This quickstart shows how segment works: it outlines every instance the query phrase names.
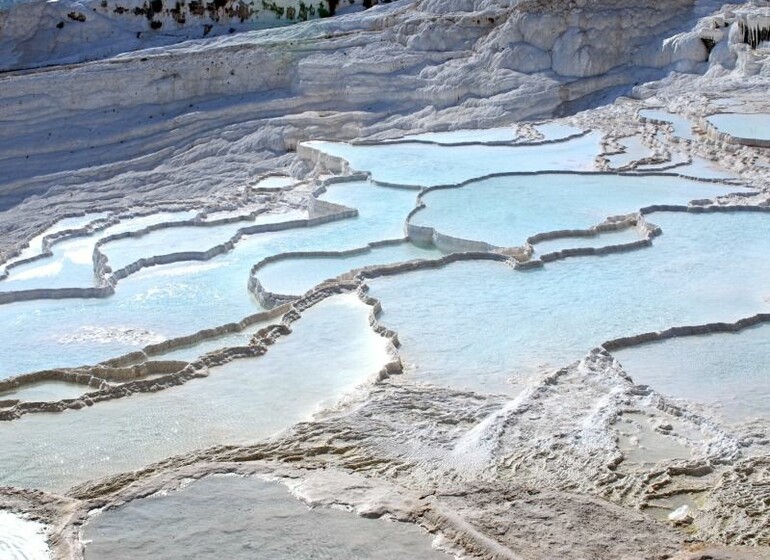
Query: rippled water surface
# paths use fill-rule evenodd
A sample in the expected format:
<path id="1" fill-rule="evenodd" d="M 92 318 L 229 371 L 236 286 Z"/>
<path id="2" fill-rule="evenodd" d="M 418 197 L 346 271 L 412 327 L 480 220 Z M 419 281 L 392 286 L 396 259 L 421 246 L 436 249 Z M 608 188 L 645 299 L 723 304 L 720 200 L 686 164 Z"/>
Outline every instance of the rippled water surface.
<path id="1" fill-rule="evenodd" d="M 0 422 L 0 447 L 4 450 L 0 472 L 0 484 L 38 487 L 60 491 L 71 485 L 104 475 L 133 469 L 168 456 L 218 444 L 243 444 L 256 441 L 309 416 L 323 405 L 329 405 L 361 383 L 371 378 L 388 360 L 383 339 L 368 327 L 369 308 L 351 294 L 328 299 L 317 305 L 292 327 L 292 334 L 279 339 L 263 357 L 239 359 L 211 369 L 209 377 L 154 393 L 145 393 L 101 403 L 81 410 L 27 415 L 12 422 Z"/>
<path id="2" fill-rule="evenodd" d="M 86 560 L 148 560 L 152 559 L 179 560 L 194 558 L 204 560 L 345 560 L 448 559 L 452 557 L 431 548 L 431 537 L 414 525 L 358 517 L 353 513 L 325 508 L 309 509 L 279 484 L 235 476 L 210 476 L 178 491 L 133 501 L 119 508 L 100 513 L 85 525 L 84 536 L 86 543 L 85 556 Z"/>
<path id="3" fill-rule="evenodd" d="M 770 326 L 764 325 L 744 330 L 738 333 L 680 337 L 612 352 L 637 383 L 650 385 L 664 394 L 704 404 L 728 420 L 735 421 L 770 415 Z"/>
<path id="4" fill-rule="evenodd" d="M 663 228 L 663 235 L 656 239 L 652 248 L 601 257 L 582 257 L 551 263 L 543 268 L 522 273 L 498 262 L 460 262 L 435 271 L 421 271 L 370 281 L 372 295 L 380 299 L 384 309 L 382 323 L 400 333 L 401 352 L 411 374 L 418 380 L 486 391 L 507 391 L 509 378 L 516 382 L 542 367 L 557 367 L 580 358 L 591 348 L 609 339 L 684 324 L 734 320 L 770 309 L 770 262 L 764 257 L 770 253 L 770 215 L 747 213 L 702 214 L 656 213 L 648 217 Z"/>
<path id="5" fill-rule="evenodd" d="M 592 170 L 594 158 L 600 151 L 600 134 L 592 133 L 569 141 L 534 146 L 442 146 L 427 144 L 387 144 L 379 146 L 356 145 L 318 141 L 308 142 L 307 145 L 347 160 L 354 169 L 371 172 L 374 179 L 388 183 L 407 185 L 431 186 L 445 184 L 455 184 L 494 173 L 554 170 Z"/>
<path id="6" fill-rule="evenodd" d="M 103 299 L 44 300 L 0 305 L 0 336 L 8 342 L 0 354 L 0 378 L 52 367 L 75 366 L 99 362 L 165 339 L 185 335 L 234 321 L 263 310 L 246 286 L 251 266 L 268 256 L 292 251 L 337 251 L 357 248 L 377 240 L 404 237 L 404 219 L 415 203 L 415 193 L 409 190 L 378 187 L 366 182 L 354 182 L 332 186 L 322 198 L 359 210 L 357 217 L 314 227 L 251 235 L 241 240 L 232 251 L 205 262 L 184 262 L 148 268 L 130 276 L 119 283 L 113 296 Z"/>
<path id="7" fill-rule="evenodd" d="M 699 182 L 675 177 L 641 177 L 637 176 L 544 174 L 492 178 L 458 188 L 434 190 L 423 197 L 426 207 L 415 214 L 411 221 L 417 225 L 434 227 L 438 232 L 451 236 L 487 242 L 500 247 L 521 246 L 533 234 L 566 229 L 586 229 L 605 221 L 607 217 L 632 213 L 651 204 L 686 204 L 692 199 L 711 198 L 731 192 L 725 185 Z"/>

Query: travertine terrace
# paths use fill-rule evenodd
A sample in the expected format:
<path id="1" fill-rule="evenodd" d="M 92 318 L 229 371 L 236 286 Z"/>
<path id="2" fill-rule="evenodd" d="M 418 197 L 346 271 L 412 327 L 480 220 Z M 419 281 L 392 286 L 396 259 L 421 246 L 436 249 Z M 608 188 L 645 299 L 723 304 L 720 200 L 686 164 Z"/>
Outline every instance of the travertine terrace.
<path id="1" fill-rule="evenodd" d="M 140 509 L 146 500 L 195 495 L 197 480 L 227 475 L 280 483 L 292 501 L 410 525 L 406 556 L 428 547 L 459 558 L 727 559 L 770 558 L 770 412 L 757 397 L 749 414 L 728 414 L 741 402 L 701 400 L 696 380 L 683 397 L 641 382 L 622 366 L 624 350 L 653 351 L 671 340 L 728 340 L 752 332 L 752 391 L 770 395 L 769 345 L 761 342 L 770 321 L 770 186 L 766 123 L 770 112 L 770 5 L 679 0 L 667 3 L 596 0 L 407 0 L 363 6 L 298 3 L 135 5 L 64 1 L 16 5 L 0 10 L 0 444 L 0 552 L 15 558 L 98 558 L 88 536 L 110 534 L 127 503 Z M 93 534 L 89 522 L 106 510 L 117 521 Z M 210 522 L 227 533 L 226 503 Z M 740 384 L 740 360 L 720 372 Z M 697 355 L 687 369 L 681 377 L 698 380 Z M 82 48 L 91 28 L 100 48 Z M 190 554 L 182 537 L 173 553 Z"/>

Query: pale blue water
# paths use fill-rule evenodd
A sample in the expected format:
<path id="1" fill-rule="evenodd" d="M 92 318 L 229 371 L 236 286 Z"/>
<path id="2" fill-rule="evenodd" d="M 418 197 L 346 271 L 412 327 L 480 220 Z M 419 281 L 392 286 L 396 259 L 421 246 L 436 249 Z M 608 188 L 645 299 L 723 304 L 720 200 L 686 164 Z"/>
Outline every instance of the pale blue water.
<path id="1" fill-rule="evenodd" d="M 511 392 L 533 372 L 566 364 L 607 339 L 683 324 L 735 320 L 770 307 L 770 216 L 753 213 L 695 215 L 659 212 L 648 217 L 665 230 L 651 248 L 603 257 L 574 258 L 523 273 L 499 262 L 470 262 L 370 281 L 372 295 L 383 300 L 383 324 L 398 331 L 407 375 L 415 380 L 489 392 Z M 57 414 L 33 414 L 0 426 L 0 483 L 57 490 L 103 475 L 125 471 L 176 454 L 215 444 L 254 442 L 307 417 L 370 378 L 386 361 L 385 341 L 373 333 L 367 321 L 370 309 L 351 296 L 337 296 L 316 306 L 261 358 L 237 360 L 183 386 Z M 295 251 L 342 251 L 385 239 L 402 239 L 405 218 L 416 203 L 416 190 L 381 187 L 362 181 L 333 186 L 321 198 L 359 209 L 360 216 L 320 226 L 244 237 L 231 252 L 204 262 L 186 262 L 147 268 L 119 282 L 115 296 L 99 300 L 36 301 L 0 306 L 0 377 L 51 367 L 95 363 L 162 340 L 235 321 L 262 310 L 246 286 L 251 267 L 268 256 Z M 495 178 L 425 195 L 426 209 L 415 215 L 415 222 L 439 227 L 440 232 L 505 246 L 520 245 L 531 234 L 558 229 L 585 229 L 614 214 L 625 214 L 652 203 L 679 203 L 729 192 L 729 187 L 668 177 L 552 174 Z M 351 159 L 353 167 L 370 170 L 377 179 L 413 186 L 451 183 L 507 171 L 590 169 L 599 150 L 599 133 L 551 145 L 514 147 L 395 145 L 371 147 L 315 143 Z M 269 290 L 302 293 L 318 282 L 364 265 L 440 255 L 405 243 L 349 258 L 292 259 L 272 264 L 261 275 Z M 62 243 L 54 257 L 21 270 L 17 285 L 89 285 L 93 242 L 103 234 Z M 205 250 L 233 232 L 227 227 L 210 229 L 172 228 L 107 248 L 115 267 L 160 251 Z M 257 327 L 166 354 L 164 358 L 185 360 L 228 344 L 242 345 Z M 592 239 L 576 238 L 539 244 L 537 251 L 636 238 L 629 230 Z M 544 125 L 546 136 L 568 132 Z M 62 389 L 49 386 L 29 388 L 30 392 Z"/>
<path id="2" fill-rule="evenodd" d="M 139 394 L 76 411 L 26 415 L 12 422 L 0 422 L 0 484 L 42 488 L 59 491 L 92 478 L 133 469 L 168 456 L 216 444 L 243 444 L 258 440 L 305 418 L 324 404 L 328 405 L 377 372 L 387 360 L 385 341 L 368 327 L 369 307 L 360 302 L 354 294 L 330 298 L 308 310 L 302 319 L 292 326 L 293 334 L 279 339 L 263 357 L 240 359 L 212 369 L 209 377 L 155 393 Z"/>
<path id="3" fill-rule="evenodd" d="M 291 495 L 283 485 L 250 477 L 228 476 L 211 476 L 195 482 L 181 490 L 129 502 L 119 508 L 105 511 L 90 519 L 84 528 L 85 556 L 86 560 L 186 560 L 190 558 L 217 560 L 226 558 L 232 560 L 438 560 L 453 558 L 431 548 L 431 537 L 414 525 L 359 517 L 353 513 L 321 507 L 310 509 Z"/>
<path id="4" fill-rule="evenodd" d="M 48 236 L 70 229 L 79 229 L 99 220 L 107 217 L 109 212 L 88 214 L 82 216 L 65 218 L 58 221 L 53 225 L 31 239 L 26 248 L 22 249 L 19 255 L 8 260 L 4 265 L 0 265 L 0 274 L 4 271 L 6 265 L 42 254 L 43 250 L 43 239 Z"/>
<path id="5" fill-rule="evenodd" d="M 422 226 L 431 226 L 441 233 L 460 238 L 482 241 L 501 247 L 521 246 L 533 234 L 565 229 L 587 229 L 602 222 L 610 216 L 632 213 L 643 207 L 653 204 L 685 204 L 690 200 L 726 194 L 732 190 L 718 184 L 698 182 L 674 177 L 652 177 L 600 175 L 543 174 L 545 175 L 499 177 L 472 183 L 460 188 L 434 190 L 423 196 L 426 207 L 413 215 L 412 222 Z"/>
<path id="6" fill-rule="evenodd" d="M 601 233 L 591 237 L 584 237 L 580 236 L 554 239 L 540 242 L 533 245 L 536 258 L 548 253 L 560 251 L 566 249 L 589 247 L 593 247 L 597 248 L 612 245 L 616 245 L 630 243 L 643 239 L 640 232 L 635 226 L 620 230 Z"/>
<path id="7" fill-rule="evenodd" d="M 619 139 L 619 142 L 624 146 L 625 150 L 623 153 L 608 155 L 607 157 L 610 167 L 616 169 L 630 164 L 645 158 L 651 157 L 653 153 L 651 149 L 641 142 L 641 139 L 637 136 L 631 136 Z"/>
<path id="8" fill-rule="evenodd" d="M 600 152 L 601 133 L 592 133 L 566 142 L 532 146 L 441 146 L 429 144 L 389 144 L 378 146 L 356 146 L 348 144 L 319 141 L 310 141 L 307 145 L 347 160 L 354 169 L 361 171 L 370 171 L 374 179 L 388 183 L 412 186 L 431 186 L 445 184 L 455 184 L 494 173 L 554 170 L 594 170 L 594 157 Z"/>
<path id="9" fill-rule="evenodd" d="M 188 220 L 196 216 L 196 211 L 159 213 L 124 220 L 103 230 L 84 237 L 75 237 L 52 245 L 52 256 L 11 269 L 8 279 L 0 282 L 0 291 L 12 291 L 45 288 L 90 287 L 95 283 L 93 268 L 93 248 L 98 239 L 114 234 L 138 230 L 157 223 Z"/>
<path id="10" fill-rule="evenodd" d="M 583 132 L 583 129 L 570 125 L 550 122 L 536 125 L 536 130 L 542 134 L 544 140 L 553 141 L 563 139 Z"/>
<path id="11" fill-rule="evenodd" d="M 126 238 L 110 242 L 102 246 L 102 251 L 109 259 L 109 263 L 113 271 L 124 267 L 142 258 L 180 252 L 203 252 L 228 241 L 242 228 L 257 225 L 307 218 L 307 212 L 297 210 L 279 214 L 261 215 L 252 220 L 244 220 L 232 223 L 214 226 L 192 226 L 172 227 L 156 230 L 137 238 Z"/>
<path id="12" fill-rule="evenodd" d="M 705 179 L 738 179 L 737 175 L 733 172 L 722 167 L 716 163 L 697 156 L 692 156 L 690 163 L 671 169 L 671 172 L 678 173 L 690 177 Z"/>
<path id="13" fill-rule="evenodd" d="M 717 129 L 738 138 L 755 139 L 768 141 L 770 138 L 770 114 L 762 113 L 751 114 L 731 113 L 723 113 L 706 117 Z"/>
<path id="14" fill-rule="evenodd" d="M 693 140 L 692 124 L 690 121 L 676 114 L 657 109 L 643 109 L 639 111 L 639 115 L 645 118 L 668 123 L 671 123 L 674 131 L 674 135 L 684 139 Z"/>
<path id="15" fill-rule="evenodd" d="M 286 295 L 301 295 L 323 281 L 334 278 L 348 271 L 378 264 L 388 264 L 419 259 L 434 259 L 442 257 L 442 253 L 434 249 L 418 247 L 410 243 L 406 242 L 395 246 L 378 247 L 359 255 L 344 257 L 300 257 L 271 263 L 262 268 L 256 275 L 263 287 L 269 291 Z"/>
<path id="16" fill-rule="evenodd" d="M 224 335 L 218 337 L 205 340 L 193 345 L 181 347 L 161 354 L 153 355 L 151 359 L 158 360 L 178 360 L 190 362 L 207 353 L 224 348 L 232 347 L 247 346 L 253 335 L 262 328 L 272 323 L 280 321 L 280 317 L 276 317 L 273 321 L 269 320 L 261 321 L 249 326 L 241 331 Z"/>
<path id="17" fill-rule="evenodd" d="M 661 212 L 648 217 L 665 231 L 652 248 L 601 257 L 583 257 L 552 263 L 540 269 L 520 273 L 498 262 L 460 262 L 435 271 L 422 271 L 370 281 L 371 295 L 380 299 L 385 310 L 380 322 L 400 333 L 401 354 L 415 380 L 493 392 L 509 390 L 508 378 L 519 380 L 541 367 L 559 367 L 584 356 L 588 350 L 608 339 L 684 324 L 734 320 L 770 309 L 770 260 L 770 215 L 746 213 L 697 215 Z"/>
<path id="18" fill-rule="evenodd" d="M 85 385 L 55 381 L 46 381 L 3 392 L 0 390 L 0 400 L 17 399 L 23 401 L 57 401 L 62 399 L 75 398 L 80 396 L 95 389 Z"/>
<path id="19" fill-rule="evenodd" d="M 407 214 L 413 209 L 416 203 L 416 192 L 409 190 L 376 186 L 367 182 L 353 182 L 333 185 L 319 198 L 359 210 L 359 216 L 346 224 L 345 228 L 348 232 L 341 232 L 337 240 L 346 248 L 351 244 L 345 241 L 350 237 L 358 237 L 362 242 L 355 246 L 361 246 L 366 243 L 377 240 L 401 238 L 405 236 L 404 225 Z"/>
<path id="20" fill-rule="evenodd" d="M 353 249 L 384 238 L 399 238 L 403 236 L 404 219 L 415 203 L 415 193 L 410 190 L 376 187 L 364 181 L 333 186 L 322 198 L 359 209 L 359 217 L 313 227 L 250 236 L 245 238 L 230 252 L 203 263 L 179 263 L 145 269 L 121 281 L 114 295 L 106 299 L 37 301 L 0 305 L 0 334 L 8 343 L 0 347 L 0 378 L 45 368 L 83 365 L 97 362 L 138 349 L 147 344 L 235 321 L 263 310 L 247 289 L 248 274 L 252 266 L 267 256 L 291 251 L 325 251 Z M 134 336 L 125 336 L 125 329 L 142 332 Z"/>
<path id="21" fill-rule="evenodd" d="M 636 383 L 649 385 L 664 394 L 704 404 L 729 421 L 745 420 L 770 414 L 770 325 L 763 325 L 735 333 L 680 337 L 612 352 Z"/>

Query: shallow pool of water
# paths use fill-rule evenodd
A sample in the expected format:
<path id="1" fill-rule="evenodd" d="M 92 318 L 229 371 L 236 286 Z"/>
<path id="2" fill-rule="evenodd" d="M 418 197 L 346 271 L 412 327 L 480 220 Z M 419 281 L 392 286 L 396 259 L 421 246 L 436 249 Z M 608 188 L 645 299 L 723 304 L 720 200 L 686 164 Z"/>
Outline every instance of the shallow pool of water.
<path id="1" fill-rule="evenodd" d="M 431 537 L 414 525 L 358 517 L 354 513 L 328 508 L 309 508 L 288 493 L 284 486 L 249 477 L 229 476 L 209 476 L 177 491 L 132 501 L 118 508 L 102 512 L 92 518 L 84 527 L 85 555 L 86 560 L 146 560 L 162 558 L 166 560 L 200 559 L 265 560 L 343 560 L 448 559 L 452 557 L 431 548 Z"/>
<path id="2" fill-rule="evenodd" d="M 415 186 L 431 186 L 445 184 L 454 184 L 496 173 L 554 170 L 594 170 L 594 157 L 600 152 L 601 133 L 593 133 L 568 141 L 550 144 L 529 146 L 485 146 L 481 145 L 461 146 L 444 146 L 416 143 L 369 146 L 319 141 L 306 142 L 308 146 L 347 160 L 354 169 L 361 171 L 370 171 L 374 179 L 388 183 Z"/>
<path id="3" fill-rule="evenodd" d="M 253 335 L 262 328 L 272 323 L 280 321 L 280 317 L 276 317 L 273 321 L 268 320 L 258 322 L 247 327 L 241 331 L 228 334 L 217 337 L 204 340 L 199 343 L 177 348 L 161 354 L 152 355 L 152 360 L 178 360 L 191 362 L 203 355 L 216 350 L 230 347 L 247 346 Z"/>
<path id="4" fill-rule="evenodd" d="M 46 300 L 0 305 L 0 336 L 8 342 L 0 351 L 0 378 L 35 370 L 99 362 L 165 339 L 191 334 L 200 330 L 239 320 L 243 317 L 263 310 L 246 287 L 251 266 L 268 256 L 291 251 L 336 251 L 357 248 L 377 240 L 404 237 L 404 218 L 414 206 L 416 194 L 410 190 L 378 187 L 366 182 L 354 182 L 332 186 L 322 198 L 360 210 L 357 217 L 313 227 L 253 235 L 243 238 L 232 251 L 205 262 L 183 262 L 144 269 L 119 282 L 114 295 L 105 299 Z"/>
<path id="5" fill-rule="evenodd" d="M 552 141 L 560 140 L 572 136 L 582 133 L 584 129 L 570 125 L 552 122 L 535 125 L 535 129 L 543 135 L 543 140 Z"/>
<path id="6" fill-rule="evenodd" d="M 676 114 L 658 109 L 643 109 L 639 111 L 639 116 L 648 119 L 672 124 L 674 137 L 675 136 L 688 140 L 693 140 L 692 124 L 689 120 Z"/>
<path id="7" fill-rule="evenodd" d="M 256 441 L 301 420 L 308 418 L 322 406 L 331 404 L 356 386 L 369 380 L 387 362 L 386 341 L 370 329 L 368 321 L 370 308 L 359 301 L 355 295 L 349 294 L 322 301 L 293 326 L 293 334 L 279 339 L 263 357 L 239 359 L 212 369 L 209 377 L 156 393 L 139 394 L 98 404 L 81 410 L 56 413 L 28 414 L 18 420 L 0 423 L 0 448 L 5 450 L 0 459 L 0 484 L 43 488 L 58 491 L 96 477 L 133 469 L 169 456 L 217 444 L 243 444 Z"/>
<path id="8" fill-rule="evenodd" d="M 689 163 L 671 169 L 672 172 L 681 174 L 685 176 L 704 179 L 737 179 L 738 177 L 735 173 L 722 167 L 715 162 L 696 156 L 692 156 Z"/>
<path id="9" fill-rule="evenodd" d="M 40 401 L 57 401 L 62 399 L 75 398 L 80 396 L 95 389 L 86 385 L 56 381 L 45 381 L 13 389 L 8 391 L 0 392 L 0 400 L 4 400 L 17 399 L 23 401 L 37 402 Z"/>
<path id="10" fill-rule="evenodd" d="M 331 279 L 349 271 L 373 265 L 383 265 L 420 259 L 435 259 L 441 257 L 442 253 L 434 249 L 417 247 L 411 243 L 405 242 L 397 245 L 374 248 L 361 254 L 343 257 L 299 257 L 271 263 L 260 269 L 256 275 L 263 287 L 269 291 L 286 295 L 301 295 L 325 280 Z"/>
<path id="11" fill-rule="evenodd" d="M 706 405 L 729 421 L 739 421 L 770 414 L 770 325 L 763 325 L 735 333 L 680 337 L 612 352 L 637 383 L 649 385 L 666 395 L 685 399 Z"/>
<path id="12" fill-rule="evenodd" d="M 62 219 L 33 238 L 28 242 L 28 246 L 21 250 L 19 255 L 8 260 L 4 265 L 0 265 L 0 274 L 4 271 L 6 266 L 9 264 L 34 257 L 43 253 L 43 239 L 48 236 L 67 230 L 74 229 L 80 229 L 96 221 L 107 217 L 109 213 L 105 212 L 103 213 L 96 213 Z"/>
<path id="13" fill-rule="evenodd" d="M 545 254 L 569 249 L 589 247 L 593 247 L 598 248 L 613 245 L 617 245 L 631 243 L 642 239 L 642 235 L 639 229 L 635 227 L 631 227 L 620 230 L 605 232 L 592 236 L 577 236 L 560 238 L 539 242 L 533 245 L 534 251 L 534 255 L 536 258 Z"/>
<path id="14" fill-rule="evenodd" d="M 107 228 L 87 236 L 73 237 L 52 245 L 52 256 L 18 266 L 10 270 L 8 278 L 0 283 L 0 291 L 23 290 L 45 288 L 86 287 L 93 286 L 95 282 L 93 266 L 93 249 L 97 240 L 107 236 L 128 231 L 135 231 L 154 224 L 192 219 L 196 214 L 195 210 L 186 212 L 164 212 L 141 217 L 127 219 Z"/>
<path id="15" fill-rule="evenodd" d="M 707 117 L 707 120 L 713 124 L 717 129 L 730 135 L 737 139 L 761 140 L 766 142 L 770 141 L 770 114 L 764 113 L 747 114 L 735 113 L 723 113 Z"/>
<path id="16" fill-rule="evenodd" d="M 384 309 L 380 322 L 399 333 L 402 356 L 413 379 L 489 392 L 508 391 L 510 378 L 517 382 L 539 369 L 557 367 L 581 358 L 588 350 L 608 339 L 677 325 L 734 320 L 770 309 L 767 298 L 770 294 L 770 215 L 747 213 L 712 214 L 656 213 L 648 218 L 663 228 L 663 235 L 656 239 L 652 248 L 601 257 L 580 257 L 548 264 L 542 269 L 521 272 L 497 262 L 460 262 L 435 271 L 421 271 L 370 281 L 372 295 L 380 299 Z"/>
<path id="17" fill-rule="evenodd" d="M 624 147 L 625 151 L 618 154 L 613 154 L 606 156 L 609 162 L 610 168 L 617 169 L 626 166 L 643 159 L 651 157 L 654 155 L 652 150 L 646 145 L 642 143 L 641 139 L 637 136 L 631 136 L 622 138 L 617 141 Z"/>
<path id="18" fill-rule="evenodd" d="M 652 204 L 685 204 L 692 199 L 711 198 L 733 191 L 720 184 L 699 182 L 675 177 L 657 176 L 623 176 L 607 174 L 574 175 L 566 174 L 541 174 L 543 175 L 498 177 L 472 183 L 460 188 L 440 189 L 425 194 L 423 198 L 426 207 L 415 214 L 411 221 L 417 225 L 434 227 L 439 233 L 461 238 L 482 241 L 501 247 L 522 246 L 530 235 L 556 230 L 573 229 L 587 229 L 604 221 L 610 216 L 632 213 Z"/>
<path id="19" fill-rule="evenodd" d="M 229 241 L 243 228 L 252 226 L 308 218 L 305 211 L 296 210 L 280 214 L 271 214 L 261 215 L 252 220 L 243 220 L 227 224 L 208 226 L 192 226 L 170 227 L 152 231 L 140 237 L 122 239 L 110 242 L 102 246 L 102 252 L 108 257 L 111 268 L 117 270 L 143 258 L 181 252 L 204 252 L 218 245 Z"/>

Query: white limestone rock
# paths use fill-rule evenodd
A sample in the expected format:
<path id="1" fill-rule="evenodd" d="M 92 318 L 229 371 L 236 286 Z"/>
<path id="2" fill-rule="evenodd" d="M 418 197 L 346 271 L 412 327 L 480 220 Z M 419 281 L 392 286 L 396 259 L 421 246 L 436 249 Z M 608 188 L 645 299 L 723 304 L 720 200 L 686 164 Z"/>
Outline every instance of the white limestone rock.
<path id="1" fill-rule="evenodd" d="M 566 15 L 563 13 L 545 13 L 525 13 L 515 16 L 516 23 L 524 41 L 543 51 L 549 51 L 554 48 L 556 40 L 567 28 Z"/>
<path id="2" fill-rule="evenodd" d="M 499 67 L 514 70 L 525 73 L 532 73 L 546 70 L 551 68 L 552 61 L 550 54 L 527 43 L 515 43 L 503 51 L 500 55 L 498 62 Z"/>

